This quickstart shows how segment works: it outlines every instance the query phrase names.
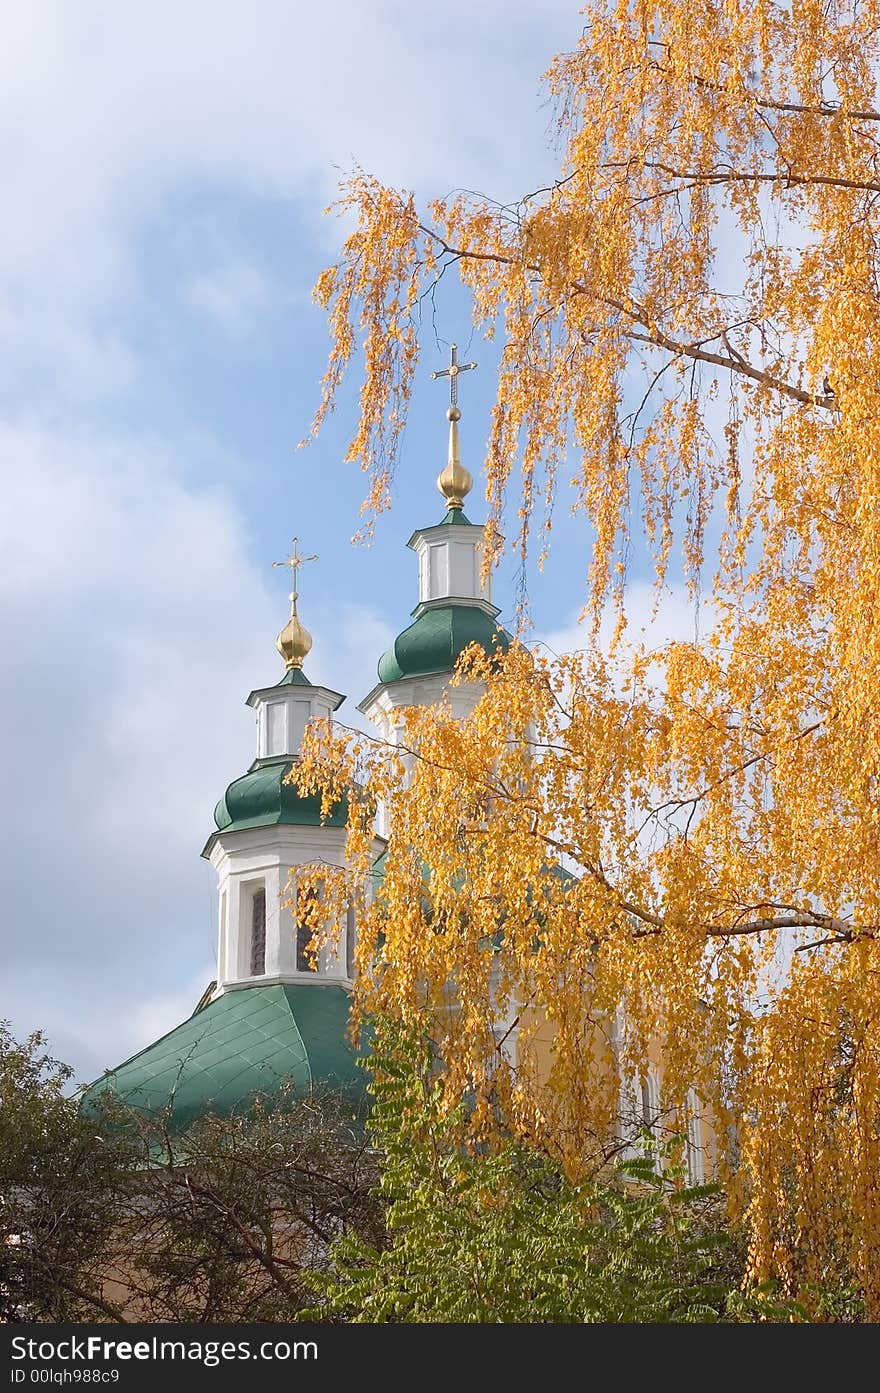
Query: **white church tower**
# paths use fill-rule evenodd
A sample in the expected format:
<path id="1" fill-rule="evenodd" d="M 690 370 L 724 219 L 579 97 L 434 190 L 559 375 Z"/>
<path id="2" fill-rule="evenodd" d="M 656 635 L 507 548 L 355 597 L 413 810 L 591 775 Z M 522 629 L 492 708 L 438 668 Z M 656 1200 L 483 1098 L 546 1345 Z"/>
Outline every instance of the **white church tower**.
<path id="1" fill-rule="evenodd" d="M 450 685 L 457 659 L 470 644 L 477 643 L 489 654 L 505 652 L 512 639 L 495 621 L 500 611 L 491 601 L 491 577 L 481 577 L 485 526 L 471 523 L 464 513 L 464 501 L 474 481 L 461 462 L 458 425 L 461 415 L 457 402 L 457 376 L 477 365 L 457 363 L 457 347 L 452 344 L 450 367 L 431 376 L 450 378 L 448 463 L 436 483 L 448 506 L 444 517 L 435 525 L 415 531 L 408 543 L 419 559 L 419 601 L 413 612 L 413 622 L 400 634 L 377 665 L 379 681 L 358 707 L 378 728 L 383 740 L 399 745 L 402 727 L 400 712 L 405 707 L 433 705 L 446 698 L 454 716 L 465 717 L 481 696 L 482 684 L 473 682 Z M 380 809 L 378 832 L 386 837 L 389 830 Z"/>
<path id="2" fill-rule="evenodd" d="M 246 700 L 256 713 L 257 755 L 248 772 L 230 784 L 214 812 L 216 828 L 202 852 L 217 873 L 219 908 L 217 990 L 221 992 L 256 984 L 301 982 L 351 984 L 354 924 L 350 922 L 335 944 L 322 949 L 316 964 L 309 953 L 307 931 L 293 921 L 289 910 L 282 907 L 291 868 L 313 862 L 344 866 L 347 808 L 340 804 L 322 824 L 319 796 L 304 797 L 285 780 L 298 756 L 308 721 L 330 718 L 345 698 L 330 689 L 309 683 L 302 666 L 313 642 L 297 614 L 297 569 L 310 558 L 300 557 L 295 538 L 291 556 L 283 563 L 292 569 L 291 615 L 276 644 L 285 662 L 285 674 L 276 685 L 252 691 Z"/>

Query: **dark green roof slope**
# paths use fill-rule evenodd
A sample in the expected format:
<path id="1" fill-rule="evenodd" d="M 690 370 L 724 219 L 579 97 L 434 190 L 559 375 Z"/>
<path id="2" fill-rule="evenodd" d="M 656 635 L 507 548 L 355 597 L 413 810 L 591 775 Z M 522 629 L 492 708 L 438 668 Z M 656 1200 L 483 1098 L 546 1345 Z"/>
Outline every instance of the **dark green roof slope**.
<path id="1" fill-rule="evenodd" d="M 249 771 L 231 784 L 215 808 L 214 819 L 218 830 L 223 831 L 281 824 L 316 826 L 346 827 L 348 810 L 346 802 L 337 804 L 322 824 L 320 795 L 302 796 L 294 785 L 283 782 L 293 766 L 292 761 L 281 759 L 256 761 Z"/>
<path id="2" fill-rule="evenodd" d="M 350 995 L 341 986 L 303 984 L 253 986 L 229 991 L 151 1045 L 93 1083 L 83 1094 L 83 1107 L 108 1091 L 133 1108 L 156 1116 L 170 1109 L 170 1124 L 177 1132 L 207 1113 L 227 1115 L 244 1111 L 256 1095 L 276 1096 L 286 1083 L 302 1094 L 321 1084 L 359 1096 L 364 1093 L 365 1075 L 348 1040 Z"/>
<path id="3" fill-rule="evenodd" d="M 280 686 L 287 685 L 295 685 L 312 686 L 308 679 L 301 668 L 293 668 L 286 671 L 285 674 L 276 685 Z"/>
<path id="4" fill-rule="evenodd" d="M 483 608 L 473 605 L 457 604 L 453 601 L 446 605 L 426 608 L 406 630 L 400 634 L 379 662 L 378 673 L 381 682 L 392 682 L 408 677 L 440 672 L 451 672 L 464 649 L 471 643 L 477 643 L 489 654 L 505 652 L 511 643 L 511 637 Z"/>

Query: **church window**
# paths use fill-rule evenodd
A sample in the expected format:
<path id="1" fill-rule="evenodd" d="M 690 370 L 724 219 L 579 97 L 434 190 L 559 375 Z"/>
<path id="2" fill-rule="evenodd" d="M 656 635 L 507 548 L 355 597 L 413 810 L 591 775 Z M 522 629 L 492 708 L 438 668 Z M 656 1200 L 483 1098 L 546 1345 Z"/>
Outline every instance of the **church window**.
<path id="1" fill-rule="evenodd" d="M 308 924 L 297 924 L 296 939 L 296 967 L 299 972 L 315 971 L 315 961 L 309 951 L 313 935 L 312 929 Z"/>
<path id="2" fill-rule="evenodd" d="M 659 1086 L 656 1074 L 650 1069 L 640 1078 L 641 1123 L 644 1131 L 650 1133 L 653 1143 L 651 1155 L 655 1169 L 659 1172 L 661 1168 L 661 1159 L 658 1148 L 661 1140 Z"/>
<path id="3" fill-rule="evenodd" d="M 313 928 L 308 919 L 308 908 L 317 897 L 317 893 L 313 886 L 299 891 L 297 895 L 296 968 L 298 972 L 317 971 L 317 964 L 314 956 L 310 951 L 313 935 Z"/>
<path id="4" fill-rule="evenodd" d="M 264 975 L 265 971 L 266 913 L 266 889 L 262 887 L 254 891 L 251 902 L 251 939 L 250 976 Z"/>
<path id="5" fill-rule="evenodd" d="M 267 752 L 268 756 L 284 753 L 285 743 L 286 705 L 280 702 L 268 704 L 267 711 L 268 741 L 267 746 Z"/>

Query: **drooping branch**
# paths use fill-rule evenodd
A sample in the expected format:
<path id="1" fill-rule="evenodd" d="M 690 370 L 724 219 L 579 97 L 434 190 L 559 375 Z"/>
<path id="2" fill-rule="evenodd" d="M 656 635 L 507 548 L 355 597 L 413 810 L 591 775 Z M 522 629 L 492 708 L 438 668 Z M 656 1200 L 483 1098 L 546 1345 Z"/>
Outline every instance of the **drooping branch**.
<path id="1" fill-rule="evenodd" d="M 655 328 L 650 333 L 629 332 L 629 338 L 668 350 L 678 356 L 715 365 L 746 377 L 801 404 L 818 406 L 827 409 L 834 407 L 834 398 L 830 395 L 810 393 L 766 371 L 755 367 L 738 354 L 734 355 L 719 354 L 705 349 L 700 345 L 675 340 Z M 626 313 L 632 313 L 624 305 L 614 306 Z M 724 330 L 719 330 L 717 337 L 722 337 Z"/>
<path id="2" fill-rule="evenodd" d="M 789 913 L 724 924 L 705 922 L 699 926 L 709 939 L 729 939 L 791 929 L 820 928 L 830 936 L 822 942 L 847 943 L 875 937 L 880 930 L 880 924 L 853 926 L 846 921 L 821 912 L 804 908 L 793 908 Z M 630 925 L 633 938 L 656 936 L 670 930 L 670 924 L 664 917 L 620 895 L 603 870 L 588 859 L 583 858 L 575 844 L 561 842 L 559 838 L 538 831 L 536 835 L 547 845 L 577 864 L 609 893 L 613 907 L 635 923 Z"/>

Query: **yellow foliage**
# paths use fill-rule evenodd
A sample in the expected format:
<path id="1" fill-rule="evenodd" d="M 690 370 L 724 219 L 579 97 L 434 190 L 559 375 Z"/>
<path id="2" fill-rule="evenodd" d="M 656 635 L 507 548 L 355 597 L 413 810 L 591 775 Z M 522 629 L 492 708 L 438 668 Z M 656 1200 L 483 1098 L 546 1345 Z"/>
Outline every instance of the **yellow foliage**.
<path id="1" fill-rule="evenodd" d="M 367 873 L 369 798 L 390 802 L 393 830 L 381 895 L 359 944 L 363 1006 L 416 1014 L 432 1003 L 447 1022 L 444 1052 L 450 1096 L 471 1088 L 488 1117 L 490 1087 L 501 1090 L 512 1124 L 576 1161 L 588 1137 L 602 1135 L 611 1107 L 593 1044 L 596 1025 L 623 1016 L 625 1054 L 635 1062 L 653 1034 L 664 1041 L 667 1087 L 680 1102 L 693 1085 L 722 1122 L 737 1121 L 743 1158 L 732 1193 L 752 1223 L 754 1272 L 779 1274 L 795 1289 L 850 1261 L 880 1316 L 880 963 L 876 944 L 880 917 L 880 300 L 880 118 L 875 94 L 880 3 L 658 0 L 653 6 L 587 3 L 581 40 L 550 69 L 564 155 L 557 176 L 512 208 L 465 196 L 417 209 L 414 200 L 357 173 L 341 196 L 357 227 L 316 289 L 333 334 L 322 415 L 361 339 L 365 359 L 360 422 L 349 456 L 371 472 L 368 511 L 384 507 L 418 352 L 412 308 L 445 268 L 454 266 L 472 293 L 475 324 L 500 342 L 500 371 L 485 468 L 492 524 L 513 491 L 523 554 L 543 506 L 545 526 L 563 458 L 595 537 L 586 600 L 596 623 L 610 595 L 625 619 L 626 560 L 643 533 L 661 579 L 677 559 L 693 589 L 704 585 L 706 527 L 720 528 L 710 636 L 654 655 L 541 659 L 516 648 L 497 674 L 469 660 L 487 691 L 470 720 L 457 724 L 434 710 L 409 713 L 405 742 L 419 756 L 409 784 L 400 755 L 365 741 L 314 742 L 298 777 L 362 783 L 351 835 L 357 873 Z M 485 1023 L 513 999 L 554 1023 L 556 1050 L 551 1090 L 505 1068 Z"/>

